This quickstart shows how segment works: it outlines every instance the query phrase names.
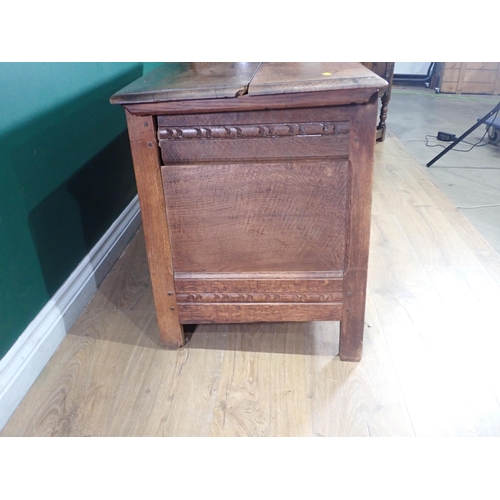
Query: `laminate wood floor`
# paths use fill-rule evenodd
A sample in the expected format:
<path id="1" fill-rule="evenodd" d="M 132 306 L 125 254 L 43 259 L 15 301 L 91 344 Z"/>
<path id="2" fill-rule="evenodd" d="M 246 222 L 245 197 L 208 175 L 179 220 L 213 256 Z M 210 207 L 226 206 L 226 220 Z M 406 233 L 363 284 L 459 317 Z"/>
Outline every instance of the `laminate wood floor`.
<path id="1" fill-rule="evenodd" d="M 237 325 L 205 325 L 197 327 L 186 347 L 174 352 L 161 349 L 159 342 L 142 232 L 138 232 L 2 431 L 0 436 L 500 436 L 500 326 L 497 315 L 500 304 L 500 257 L 426 176 L 425 171 L 392 134 L 376 150 L 371 247 L 364 351 L 361 363 L 341 362 L 338 357 L 338 322 Z"/>

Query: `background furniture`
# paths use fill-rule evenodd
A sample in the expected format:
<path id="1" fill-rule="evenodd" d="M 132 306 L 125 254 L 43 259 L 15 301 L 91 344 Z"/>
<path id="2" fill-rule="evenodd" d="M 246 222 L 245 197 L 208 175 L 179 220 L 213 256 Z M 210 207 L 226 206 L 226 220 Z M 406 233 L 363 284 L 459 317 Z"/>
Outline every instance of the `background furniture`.
<path id="1" fill-rule="evenodd" d="M 496 62 L 445 62 L 440 64 L 439 77 L 436 85 L 442 93 L 446 93 L 461 94 L 461 93 L 498 95 L 500 92 L 500 63 Z"/>
<path id="2" fill-rule="evenodd" d="M 371 205 L 372 174 L 378 92 L 388 84 L 359 63 L 185 63 L 173 74 L 164 65 L 113 96 L 110 102 L 122 104 L 126 111 L 161 339 L 167 347 L 178 348 L 185 340 L 182 324 L 340 320 L 340 359 L 356 361 L 361 357 L 363 333 Z"/>
<path id="3" fill-rule="evenodd" d="M 395 62 L 363 62 L 362 64 L 388 82 L 388 85 L 385 91 L 380 97 L 381 101 L 381 105 L 379 122 L 377 126 L 376 138 L 377 142 L 382 142 L 385 140 L 386 128 L 386 123 L 388 111 L 388 105 L 390 100 L 394 74 Z"/>

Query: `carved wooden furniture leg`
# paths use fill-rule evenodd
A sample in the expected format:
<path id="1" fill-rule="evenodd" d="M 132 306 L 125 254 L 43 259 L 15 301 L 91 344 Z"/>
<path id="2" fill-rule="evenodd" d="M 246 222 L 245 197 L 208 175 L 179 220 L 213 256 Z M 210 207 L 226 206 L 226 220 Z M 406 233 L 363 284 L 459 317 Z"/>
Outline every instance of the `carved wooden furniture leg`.
<path id="1" fill-rule="evenodd" d="M 380 120 L 376 130 L 380 131 L 377 141 L 382 142 L 385 140 L 386 130 L 386 123 L 388 111 L 388 105 L 390 96 L 388 91 L 384 93 L 381 99 L 381 105 Z"/>
<path id="2" fill-rule="evenodd" d="M 378 73 L 383 78 L 389 83 L 387 90 L 383 94 L 381 98 L 381 105 L 380 120 L 377 129 L 377 141 L 382 143 L 385 139 L 386 131 L 386 123 L 388 111 L 388 106 L 390 99 L 392 90 L 395 62 L 388 62 L 383 66 L 385 66 L 384 70 L 382 74 Z"/>

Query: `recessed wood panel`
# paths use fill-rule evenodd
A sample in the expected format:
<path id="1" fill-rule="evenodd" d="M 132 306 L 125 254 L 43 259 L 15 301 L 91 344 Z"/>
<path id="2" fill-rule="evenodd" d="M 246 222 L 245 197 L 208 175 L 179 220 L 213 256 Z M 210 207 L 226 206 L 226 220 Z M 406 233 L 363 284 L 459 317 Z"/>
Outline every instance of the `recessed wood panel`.
<path id="1" fill-rule="evenodd" d="M 450 69 L 447 68 L 443 71 L 442 82 L 458 82 L 459 77 L 460 69 L 454 69 L 456 68 Z"/>
<path id="2" fill-rule="evenodd" d="M 167 164 L 178 163 L 186 163 L 194 161 L 212 161 L 249 160 L 262 159 L 267 160 L 324 157 L 347 158 L 349 150 L 349 135 L 331 135 L 333 136 L 297 137 L 265 138 L 253 138 L 237 140 L 209 140 L 160 141 L 163 162 Z"/>
<path id="3" fill-rule="evenodd" d="M 165 194 L 175 272 L 254 272 L 343 270 L 344 264 L 346 215 L 349 178 L 348 161 L 332 162 L 315 161 L 288 163 L 175 165 L 162 167 Z"/>

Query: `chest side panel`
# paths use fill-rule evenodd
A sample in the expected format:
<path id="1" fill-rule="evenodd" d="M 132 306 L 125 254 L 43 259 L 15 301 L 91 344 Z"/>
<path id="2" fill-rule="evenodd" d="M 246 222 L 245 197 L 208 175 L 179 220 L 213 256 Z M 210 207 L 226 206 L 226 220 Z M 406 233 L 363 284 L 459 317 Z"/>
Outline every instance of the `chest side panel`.
<path id="1" fill-rule="evenodd" d="M 348 162 L 303 161 L 299 162 L 223 164 L 179 165 L 162 167 L 175 271 L 180 272 L 231 272 L 343 270 L 347 200 Z"/>

